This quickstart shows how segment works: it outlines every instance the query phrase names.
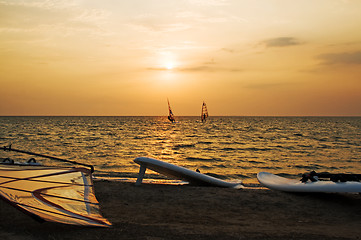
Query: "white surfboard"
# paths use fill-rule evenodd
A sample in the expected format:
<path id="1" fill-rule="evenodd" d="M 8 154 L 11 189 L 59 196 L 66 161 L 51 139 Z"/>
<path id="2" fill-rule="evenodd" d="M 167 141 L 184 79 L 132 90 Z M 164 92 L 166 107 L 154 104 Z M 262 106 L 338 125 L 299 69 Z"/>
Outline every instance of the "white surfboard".
<path id="1" fill-rule="evenodd" d="M 160 173 L 169 177 L 182 180 L 194 185 L 211 186 L 223 187 L 228 188 L 240 188 L 242 187 L 241 183 L 232 183 L 221 180 L 214 177 L 210 176 L 178 166 L 162 161 L 151 158 L 143 157 L 138 157 L 133 161 L 140 165 L 140 169 L 136 183 L 136 185 L 141 185 L 146 169 L 148 168 L 156 172 Z"/>
<path id="2" fill-rule="evenodd" d="M 350 192 L 348 193 L 355 192 L 361 192 L 361 182 L 352 181 L 344 182 L 323 181 L 309 182 L 304 183 L 299 180 L 286 178 L 282 177 L 266 172 L 261 172 L 257 174 L 258 181 L 263 185 L 271 189 L 289 192 L 334 192 L 343 193 Z"/>

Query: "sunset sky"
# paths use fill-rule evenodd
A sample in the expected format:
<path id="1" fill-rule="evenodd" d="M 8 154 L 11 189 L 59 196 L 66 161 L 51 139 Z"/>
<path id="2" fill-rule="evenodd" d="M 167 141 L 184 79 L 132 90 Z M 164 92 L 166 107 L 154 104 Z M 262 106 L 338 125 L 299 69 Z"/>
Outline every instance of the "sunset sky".
<path id="1" fill-rule="evenodd" d="M 132 0 L 82 0 L 64 1 L 0 0 L 0 115 L 53 115 L 167 116 L 167 97 L 176 116 L 199 116 L 203 99 L 207 104 L 210 116 L 361 116 L 361 1 L 357 0 Z"/>

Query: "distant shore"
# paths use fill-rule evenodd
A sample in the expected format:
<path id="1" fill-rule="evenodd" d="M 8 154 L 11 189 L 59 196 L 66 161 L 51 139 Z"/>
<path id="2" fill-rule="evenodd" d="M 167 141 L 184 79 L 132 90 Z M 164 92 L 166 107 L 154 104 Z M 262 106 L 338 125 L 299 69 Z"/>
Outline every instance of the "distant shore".
<path id="1" fill-rule="evenodd" d="M 50 223 L 39 223 L 4 202 L 0 200 L 0 212 L 2 220 L 0 226 L 0 239 L 78 239 L 82 240 L 95 239 L 183 239 L 187 240 L 196 239 L 279 239 L 361 239 L 361 194 L 296 194 L 286 193 L 260 188 L 243 189 L 239 190 L 210 187 L 201 187 L 182 185 L 144 184 L 137 186 L 133 183 L 102 180 L 95 180 L 95 188 L 96 196 L 100 204 L 102 214 L 114 225 L 110 228 L 93 228 Z"/>

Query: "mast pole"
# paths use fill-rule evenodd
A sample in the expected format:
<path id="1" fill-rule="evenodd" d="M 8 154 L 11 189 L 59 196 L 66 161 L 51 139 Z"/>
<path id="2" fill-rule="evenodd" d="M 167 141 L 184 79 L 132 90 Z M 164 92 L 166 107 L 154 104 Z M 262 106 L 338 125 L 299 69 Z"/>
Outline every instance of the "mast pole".
<path id="1" fill-rule="evenodd" d="M 74 164 L 85 166 L 90 168 L 92 173 L 94 172 L 94 166 L 92 165 L 87 164 L 79 163 L 78 162 L 69 160 L 56 157 L 46 155 L 32 152 L 27 151 L 23 150 L 15 149 L 11 147 L 11 143 L 8 147 L 4 146 L 5 147 L 0 147 L 1 150 L 8 151 L 12 151 L 26 154 L 36 156 L 42 157 L 54 160 L 71 163 Z"/>

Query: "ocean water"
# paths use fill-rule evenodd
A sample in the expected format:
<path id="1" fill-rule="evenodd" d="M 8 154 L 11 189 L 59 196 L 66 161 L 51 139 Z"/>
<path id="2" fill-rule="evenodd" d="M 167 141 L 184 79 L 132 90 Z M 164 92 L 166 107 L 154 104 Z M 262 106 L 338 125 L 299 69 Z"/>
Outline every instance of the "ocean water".
<path id="1" fill-rule="evenodd" d="M 198 117 L 177 117 L 177 122 L 172 124 L 164 117 L 0 117 L 0 146 L 12 144 L 13 148 L 25 150 L 94 165 L 95 169 L 94 176 L 98 177 L 134 180 L 138 174 L 139 166 L 132 161 L 137 157 L 144 156 L 151 157 L 194 170 L 199 169 L 202 173 L 206 173 L 228 181 L 242 181 L 246 183 L 257 183 L 256 174 L 262 171 L 298 178 L 302 173 L 310 171 L 340 173 L 361 173 L 361 117 L 210 117 L 206 123 L 202 123 Z M 0 158 L 10 157 L 16 161 L 25 161 L 31 157 L 12 152 L 1 151 Z M 63 166 L 67 164 L 46 159 L 35 158 L 44 165 Z M 148 170 L 146 177 L 152 179 L 165 179 L 166 177 Z"/>

